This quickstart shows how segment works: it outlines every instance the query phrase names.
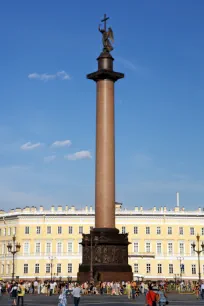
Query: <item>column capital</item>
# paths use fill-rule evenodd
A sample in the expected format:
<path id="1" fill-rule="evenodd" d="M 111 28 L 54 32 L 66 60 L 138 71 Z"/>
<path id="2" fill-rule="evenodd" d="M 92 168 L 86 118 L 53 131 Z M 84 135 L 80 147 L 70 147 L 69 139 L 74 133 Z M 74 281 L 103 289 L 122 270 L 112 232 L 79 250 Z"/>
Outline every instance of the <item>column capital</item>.
<path id="1" fill-rule="evenodd" d="M 124 74 L 119 72 L 115 72 L 113 69 L 113 63 L 114 59 L 110 53 L 108 52 L 102 52 L 98 58 L 97 57 L 98 65 L 98 70 L 95 72 L 91 73 L 87 75 L 87 78 L 96 81 L 108 79 L 114 81 L 112 82 L 116 82 L 119 79 L 124 78 Z"/>
<path id="2" fill-rule="evenodd" d="M 89 74 L 88 73 L 87 78 L 93 80 L 97 82 L 97 81 L 102 80 L 108 79 L 114 81 L 112 82 L 116 82 L 119 79 L 124 78 L 124 74 L 122 73 L 117 72 L 108 70 L 106 69 L 101 69 L 97 71 Z"/>

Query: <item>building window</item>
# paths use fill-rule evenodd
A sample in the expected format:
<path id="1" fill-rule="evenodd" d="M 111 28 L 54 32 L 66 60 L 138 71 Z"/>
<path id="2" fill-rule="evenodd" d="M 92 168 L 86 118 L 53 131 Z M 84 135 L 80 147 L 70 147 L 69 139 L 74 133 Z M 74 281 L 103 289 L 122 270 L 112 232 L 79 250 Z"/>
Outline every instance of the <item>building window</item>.
<path id="1" fill-rule="evenodd" d="M 168 254 L 171 255 L 173 254 L 173 243 L 168 243 Z"/>
<path id="2" fill-rule="evenodd" d="M 24 264 L 24 274 L 28 274 L 28 264 Z"/>
<path id="3" fill-rule="evenodd" d="M 157 235 L 160 235 L 161 233 L 161 227 L 157 227 Z"/>
<path id="4" fill-rule="evenodd" d="M 180 273 L 184 273 L 185 272 L 185 268 L 184 264 L 181 264 L 180 267 Z"/>
<path id="5" fill-rule="evenodd" d="M 171 235 L 172 233 L 172 227 L 168 227 L 168 235 Z"/>
<path id="6" fill-rule="evenodd" d="M 7 250 L 6 245 L 4 243 L 2 246 L 2 254 L 5 255 Z"/>
<path id="7" fill-rule="evenodd" d="M 162 272 L 162 264 L 158 264 L 157 266 L 158 274 L 161 274 Z"/>
<path id="8" fill-rule="evenodd" d="M 82 252 L 82 246 L 79 242 L 78 249 L 80 255 Z"/>
<path id="9" fill-rule="evenodd" d="M 134 241 L 133 246 L 134 253 L 138 253 L 138 242 L 135 242 Z"/>
<path id="10" fill-rule="evenodd" d="M 16 235 L 16 227 L 14 227 L 13 230 L 13 235 Z"/>
<path id="11" fill-rule="evenodd" d="M 61 264 L 59 262 L 57 265 L 57 273 L 61 273 Z"/>
<path id="12" fill-rule="evenodd" d="M 195 255 L 195 251 L 192 246 L 192 242 L 193 243 L 192 241 L 190 245 L 191 251 L 191 255 Z"/>
<path id="13" fill-rule="evenodd" d="M 71 252 L 72 254 L 73 244 L 72 242 L 68 242 L 68 251 L 69 255 Z"/>
<path id="14" fill-rule="evenodd" d="M 72 273 L 72 263 L 68 263 L 68 273 Z"/>
<path id="15" fill-rule="evenodd" d="M 150 227 L 146 227 L 146 234 L 150 234 Z"/>
<path id="16" fill-rule="evenodd" d="M 51 252 L 51 244 L 52 243 L 48 242 L 46 244 L 46 254 L 50 254 Z"/>
<path id="17" fill-rule="evenodd" d="M 204 235 L 204 227 L 202 228 L 201 229 L 201 235 Z"/>
<path id="18" fill-rule="evenodd" d="M 79 226 L 79 234 L 82 234 L 83 232 L 83 226 Z"/>
<path id="19" fill-rule="evenodd" d="M 181 242 L 179 244 L 179 249 L 180 255 L 184 255 L 184 244 L 185 243 Z"/>
<path id="20" fill-rule="evenodd" d="M 40 269 L 39 264 L 35 264 L 35 273 L 39 273 L 40 271 Z"/>
<path id="21" fill-rule="evenodd" d="M 73 227 L 71 226 L 68 227 L 68 232 L 69 234 L 73 234 Z"/>
<path id="22" fill-rule="evenodd" d="M 173 274 L 173 264 L 169 264 L 169 274 Z"/>
<path id="23" fill-rule="evenodd" d="M 26 226 L 25 229 L 25 234 L 29 234 L 29 226 Z"/>
<path id="24" fill-rule="evenodd" d="M 26 242 L 24 244 L 24 254 L 29 254 L 29 244 L 30 243 Z"/>
<path id="25" fill-rule="evenodd" d="M 190 227 L 190 235 L 195 235 L 195 232 L 194 227 Z"/>
<path id="26" fill-rule="evenodd" d="M 47 226 L 47 234 L 51 234 L 51 226 Z"/>
<path id="27" fill-rule="evenodd" d="M 62 252 L 62 244 L 63 243 L 59 242 L 57 244 L 57 254 L 61 254 Z"/>
<path id="28" fill-rule="evenodd" d="M 135 263 L 134 266 L 134 273 L 139 273 L 138 264 L 139 263 Z"/>
<path id="29" fill-rule="evenodd" d="M 48 263 L 46 265 L 46 273 L 50 273 L 51 271 L 51 265 L 52 264 Z"/>
<path id="30" fill-rule="evenodd" d="M 149 264 L 146 264 L 146 273 L 151 273 L 151 264 L 147 263 Z"/>
<path id="31" fill-rule="evenodd" d="M 157 254 L 161 254 L 162 252 L 162 245 L 160 241 L 158 244 L 157 242 Z"/>
<path id="32" fill-rule="evenodd" d="M 150 242 L 146 242 L 146 253 L 150 253 L 151 249 L 151 245 Z"/>
<path id="33" fill-rule="evenodd" d="M 2 264 L 1 267 L 1 274 L 4 274 L 4 264 Z"/>
<path id="34" fill-rule="evenodd" d="M 179 227 L 179 235 L 183 235 L 184 233 L 183 227 Z"/>
<path id="35" fill-rule="evenodd" d="M 6 267 L 6 274 L 10 274 L 10 264 L 7 264 Z"/>
<path id="36" fill-rule="evenodd" d="M 6 236 L 6 228 L 4 228 L 4 236 Z"/>
<path id="37" fill-rule="evenodd" d="M 38 254 L 40 253 L 40 242 L 37 242 L 36 245 L 36 250 L 35 248 L 36 254 Z"/>
<path id="38" fill-rule="evenodd" d="M 123 226 L 122 229 L 122 234 L 125 234 L 126 232 L 126 227 Z"/>
<path id="39" fill-rule="evenodd" d="M 192 274 L 196 274 L 196 265 L 194 264 L 192 264 Z"/>
<path id="40" fill-rule="evenodd" d="M 138 234 L 138 227 L 136 226 L 134 226 L 134 234 Z"/>
<path id="41" fill-rule="evenodd" d="M 60 226 L 58 226 L 58 234 L 62 234 L 62 227 Z"/>
<path id="42" fill-rule="evenodd" d="M 11 228 L 8 228 L 8 236 L 12 235 L 11 234 Z"/>
<path id="43" fill-rule="evenodd" d="M 36 228 L 36 234 L 41 234 L 41 228 L 42 227 L 38 226 Z"/>

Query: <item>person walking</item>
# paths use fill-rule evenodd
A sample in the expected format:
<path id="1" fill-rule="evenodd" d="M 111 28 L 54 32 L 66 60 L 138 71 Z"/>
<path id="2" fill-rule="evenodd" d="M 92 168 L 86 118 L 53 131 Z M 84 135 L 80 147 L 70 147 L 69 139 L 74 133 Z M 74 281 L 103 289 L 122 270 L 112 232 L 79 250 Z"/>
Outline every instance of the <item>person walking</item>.
<path id="1" fill-rule="evenodd" d="M 64 285 L 63 285 L 62 284 L 61 293 L 59 296 L 59 302 L 58 306 L 66 306 L 67 304 L 66 288 Z"/>
<path id="2" fill-rule="evenodd" d="M 38 283 L 37 278 L 34 282 L 34 294 L 38 294 Z"/>
<path id="3" fill-rule="evenodd" d="M 202 283 L 200 287 L 201 297 L 203 300 L 204 298 L 204 281 L 202 281 Z"/>
<path id="4" fill-rule="evenodd" d="M 50 295 L 51 297 L 54 293 L 54 289 L 55 287 L 54 282 L 51 282 L 50 285 Z"/>
<path id="5" fill-rule="evenodd" d="M 128 282 L 126 286 L 126 288 L 128 299 L 131 299 L 132 295 L 132 291 L 130 282 Z"/>
<path id="6" fill-rule="evenodd" d="M 74 305 L 77 306 L 79 305 L 81 294 L 81 289 L 79 287 L 78 283 L 76 283 L 76 287 L 73 289 L 72 294 L 74 298 Z"/>
<path id="7" fill-rule="evenodd" d="M 13 301 L 12 305 L 16 305 L 17 301 L 18 293 L 18 287 L 16 283 L 14 283 L 10 292 L 10 296 Z"/>
<path id="8" fill-rule="evenodd" d="M 25 290 L 23 282 L 18 286 L 18 299 L 17 302 L 18 300 L 17 305 L 18 306 L 20 305 L 20 299 L 21 301 L 21 306 L 24 306 L 24 300 Z"/>
<path id="9" fill-rule="evenodd" d="M 200 290 L 198 283 L 196 283 L 194 290 L 197 300 L 199 298 L 199 294 Z M 202 286 L 202 285 L 201 284 L 201 286 Z M 201 290 L 201 292 L 202 292 L 202 291 Z"/>
<path id="10" fill-rule="evenodd" d="M 146 302 L 147 306 L 156 306 L 157 304 L 157 294 L 152 290 L 152 286 L 150 284 L 149 289 L 149 290 L 146 295 Z"/>
<path id="11" fill-rule="evenodd" d="M 158 293 L 159 297 L 158 299 L 159 303 L 159 306 L 165 306 L 167 303 L 168 305 L 167 296 L 164 290 L 164 287 L 160 286 L 159 285 L 159 289 Z"/>
<path id="12" fill-rule="evenodd" d="M 146 283 L 144 283 L 144 293 L 145 297 L 148 291 L 148 284 Z"/>

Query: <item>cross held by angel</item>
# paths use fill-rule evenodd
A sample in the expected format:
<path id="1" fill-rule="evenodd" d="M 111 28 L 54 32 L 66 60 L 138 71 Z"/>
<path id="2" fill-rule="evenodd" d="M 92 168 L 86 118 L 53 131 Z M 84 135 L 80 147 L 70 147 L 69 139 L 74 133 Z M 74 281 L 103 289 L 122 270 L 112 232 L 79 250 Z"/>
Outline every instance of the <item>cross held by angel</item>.
<path id="1" fill-rule="evenodd" d="M 111 41 L 113 44 L 114 40 L 114 37 L 113 32 L 111 27 L 108 28 L 108 32 L 106 29 L 106 21 L 110 18 L 105 16 L 107 15 L 105 13 L 104 18 L 104 19 L 100 21 L 104 22 L 104 29 L 100 28 L 100 24 L 99 26 L 99 30 L 102 34 L 103 51 L 104 52 L 111 52 L 113 49 L 113 45 L 112 47 Z"/>

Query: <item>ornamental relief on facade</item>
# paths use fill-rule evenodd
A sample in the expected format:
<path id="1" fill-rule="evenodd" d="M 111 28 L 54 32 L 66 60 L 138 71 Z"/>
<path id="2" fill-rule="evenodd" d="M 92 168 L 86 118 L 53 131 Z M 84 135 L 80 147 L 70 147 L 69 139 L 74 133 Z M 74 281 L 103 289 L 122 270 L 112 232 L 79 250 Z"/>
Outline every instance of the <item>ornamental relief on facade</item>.
<path id="1" fill-rule="evenodd" d="M 123 246 L 119 245 L 120 246 L 104 245 L 100 245 L 93 247 L 92 255 L 93 257 L 93 263 L 98 264 L 125 264 L 129 261 L 128 260 L 127 246 Z M 83 260 L 84 264 L 90 264 L 91 253 L 91 249 L 90 246 L 87 246 L 83 248 Z"/>

